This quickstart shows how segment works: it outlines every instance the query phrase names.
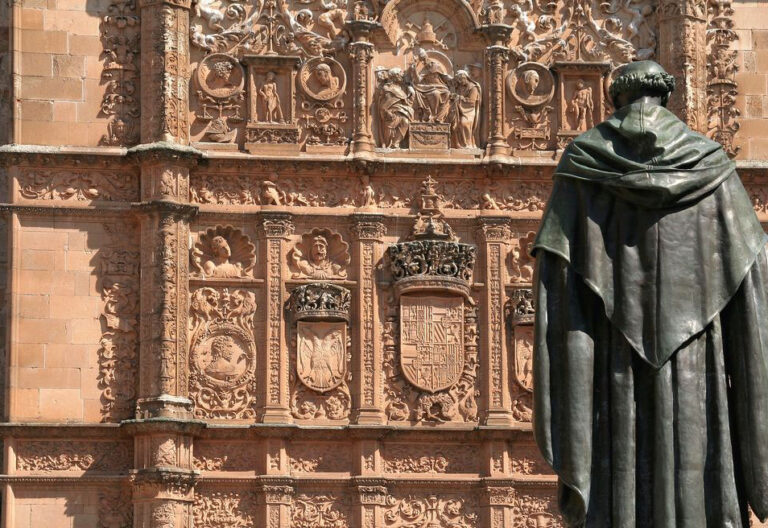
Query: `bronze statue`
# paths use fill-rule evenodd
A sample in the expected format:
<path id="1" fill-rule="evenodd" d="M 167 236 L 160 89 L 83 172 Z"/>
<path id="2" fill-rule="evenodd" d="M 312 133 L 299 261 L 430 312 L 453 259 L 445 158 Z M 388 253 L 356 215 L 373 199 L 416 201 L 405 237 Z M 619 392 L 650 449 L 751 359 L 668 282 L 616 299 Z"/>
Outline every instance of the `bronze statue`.
<path id="1" fill-rule="evenodd" d="M 570 527 L 743 528 L 749 526 L 748 505 L 760 519 L 768 517 L 768 262 L 765 236 L 733 164 L 719 144 L 693 131 L 665 108 L 675 80 L 653 61 L 641 61 L 624 66 L 609 90 L 617 111 L 604 122 L 576 138 L 566 149 L 555 173 L 553 190 L 533 250 L 537 260 L 534 368 L 534 430 L 539 447 L 560 478 L 559 504 L 565 521 Z"/>

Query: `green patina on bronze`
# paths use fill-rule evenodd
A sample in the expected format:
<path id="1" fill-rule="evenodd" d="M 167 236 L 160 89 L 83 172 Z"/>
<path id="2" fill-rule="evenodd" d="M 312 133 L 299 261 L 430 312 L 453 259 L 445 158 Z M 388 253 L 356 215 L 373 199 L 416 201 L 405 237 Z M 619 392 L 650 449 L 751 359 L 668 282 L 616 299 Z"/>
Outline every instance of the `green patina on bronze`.
<path id="1" fill-rule="evenodd" d="M 659 65 L 646 61 L 627 66 L 617 79 L 611 97 L 627 103 L 604 122 L 575 139 L 565 151 L 555 174 L 553 191 L 534 247 L 537 264 L 537 306 L 534 373 L 534 428 L 539 448 L 561 478 L 560 508 L 569 526 L 682 528 L 748 527 L 747 504 L 761 517 L 768 516 L 768 261 L 765 250 L 766 238 L 736 172 L 720 145 L 691 130 L 662 105 L 673 87 Z"/>

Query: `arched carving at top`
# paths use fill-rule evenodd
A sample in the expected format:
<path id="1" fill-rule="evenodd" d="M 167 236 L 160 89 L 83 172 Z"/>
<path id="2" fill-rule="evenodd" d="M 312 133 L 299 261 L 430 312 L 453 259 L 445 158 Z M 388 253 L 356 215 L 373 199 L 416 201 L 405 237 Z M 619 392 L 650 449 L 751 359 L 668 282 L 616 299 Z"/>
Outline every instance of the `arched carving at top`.
<path id="1" fill-rule="evenodd" d="M 420 32 L 433 32 L 437 41 L 450 49 L 470 49 L 483 46 L 483 40 L 474 33 L 480 25 L 478 18 L 470 3 L 462 0 L 390 0 L 383 9 L 380 16 L 380 21 L 391 45 L 398 48 L 406 47 L 409 37 L 414 43 L 419 40 L 418 36 Z"/>

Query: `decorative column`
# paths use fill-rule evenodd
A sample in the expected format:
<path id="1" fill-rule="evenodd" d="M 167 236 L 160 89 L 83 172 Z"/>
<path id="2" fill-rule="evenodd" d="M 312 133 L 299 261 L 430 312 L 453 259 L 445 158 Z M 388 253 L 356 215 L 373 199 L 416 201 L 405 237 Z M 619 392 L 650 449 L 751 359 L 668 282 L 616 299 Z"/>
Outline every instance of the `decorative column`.
<path id="1" fill-rule="evenodd" d="M 485 366 L 485 374 L 482 385 L 487 407 L 481 415 L 482 422 L 486 425 L 508 425 L 513 422 L 511 410 L 509 387 L 509 364 L 508 355 L 505 351 L 504 295 L 506 280 L 506 265 L 507 245 L 512 235 L 508 217 L 481 217 L 476 237 L 483 245 L 486 284 L 483 315 L 482 348 L 488 354 L 481 354 L 482 359 L 481 364 Z"/>
<path id="2" fill-rule="evenodd" d="M 269 479 L 269 481 L 262 484 L 261 491 L 263 503 L 260 509 L 264 516 L 256 526 L 267 528 L 281 528 L 290 526 L 291 522 L 290 520 L 291 508 L 293 501 L 294 490 L 291 479 Z"/>
<path id="3" fill-rule="evenodd" d="M 505 44 L 513 28 L 503 24 L 490 24 L 482 26 L 481 30 L 485 33 L 492 43 L 486 50 L 489 76 L 487 100 L 488 116 L 488 137 L 486 149 L 486 154 L 492 161 L 503 159 L 509 154 L 509 145 L 504 133 L 504 77 L 505 69 L 510 53 L 509 47 Z"/>
<path id="4" fill-rule="evenodd" d="M 386 502 L 387 490 L 385 486 L 377 484 L 374 480 L 372 482 L 357 486 L 358 498 L 357 518 L 353 525 L 362 528 L 374 528 L 378 526 L 383 526 L 383 508 Z"/>
<path id="5" fill-rule="evenodd" d="M 703 133 L 707 132 L 707 48 L 706 44 L 707 0 L 662 0 L 658 9 L 659 30 L 658 59 L 662 66 L 677 79 L 677 87 L 670 100 L 668 107 L 693 129 Z"/>
<path id="6" fill-rule="evenodd" d="M 378 310 L 378 297 L 375 279 L 375 264 L 380 260 L 382 253 L 383 238 L 386 233 L 386 227 L 383 222 L 383 215 L 361 214 L 352 215 L 351 235 L 357 243 L 353 265 L 357 271 L 358 285 L 357 300 L 357 319 L 360 323 L 353 338 L 356 345 L 353 349 L 359 351 L 353 358 L 353 422 L 360 424 L 384 424 L 386 420 L 382 406 L 382 393 L 381 378 L 377 373 L 381 370 L 382 360 L 381 341 L 379 333 L 381 325 Z"/>
<path id="7" fill-rule="evenodd" d="M 189 142 L 188 104 L 189 20 L 190 0 L 140 0 L 141 18 L 141 143 L 166 142 L 185 144 Z"/>
<path id="8" fill-rule="evenodd" d="M 513 526 L 515 520 L 512 508 L 515 504 L 515 497 L 514 488 L 507 485 L 506 487 L 503 481 L 486 486 L 483 501 L 483 506 L 487 511 L 487 517 L 489 521 L 488 528 L 504 528 L 509 526 Z M 549 526 L 550 524 L 532 524 L 530 526 Z M 527 525 L 521 523 L 520 526 Z"/>
<path id="9" fill-rule="evenodd" d="M 374 46 L 369 40 L 370 32 L 381 24 L 366 20 L 353 20 L 347 22 L 346 26 L 353 37 L 354 41 L 349 44 L 350 55 L 352 59 L 353 75 L 354 82 L 353 87 L 353 135 L 351 149 L 353 154 L 358 157 L 368 157 L 375 147 L 371 131 L 370 114 L 371 96 L 370 65 L 374 50 Z"/>
<path id="10" fill-rule="evenodd" d="M 265 392 L 263 398 L 262 421 L 266 423 L 286 423 L 292 421 L 289 408 L 289 358 L 283 328 L 283 319 L 284 293 L 282 272 L 285 259 L 285 245 L 288 238 L 295 231 L 291 214 L 275 212 L 261 212 L 265 269 L 264 273 L 265 281 L 265 298 L 262 304 L 265 308 L 266 325 L 266 361 L 262 369 L 265 377 L 262 382 Z"/>

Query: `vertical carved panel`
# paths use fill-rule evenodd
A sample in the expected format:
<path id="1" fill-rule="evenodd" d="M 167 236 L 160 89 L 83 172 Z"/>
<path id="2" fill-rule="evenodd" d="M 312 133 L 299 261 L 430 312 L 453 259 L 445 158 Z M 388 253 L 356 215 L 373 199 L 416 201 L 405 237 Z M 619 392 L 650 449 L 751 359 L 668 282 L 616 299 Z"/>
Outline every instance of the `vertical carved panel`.
<path id="1" fill-rule="evenodd" d="M 738 153 L 739 147 L 734 144 L 734 137 L 739 128 L 736 118 L 740 115 L 735 105 L 738 87 L 734 77 L 738 67 L 736 62 L 737 52 L 732 49 L 732 43 L 738 39 L 732 18 L 734 13 L 730 0 L 709 0 L 708 6 L 707 45 L 708 68 L 707 83 L 707 105 L 708 115 L 707 136 L 722 144 L 728 154 L 733 157 Z"/>

